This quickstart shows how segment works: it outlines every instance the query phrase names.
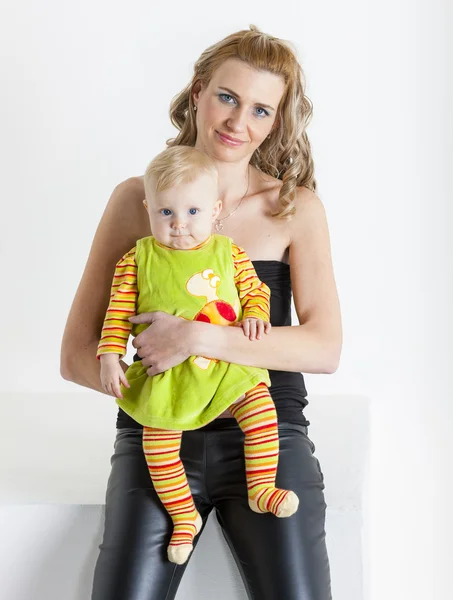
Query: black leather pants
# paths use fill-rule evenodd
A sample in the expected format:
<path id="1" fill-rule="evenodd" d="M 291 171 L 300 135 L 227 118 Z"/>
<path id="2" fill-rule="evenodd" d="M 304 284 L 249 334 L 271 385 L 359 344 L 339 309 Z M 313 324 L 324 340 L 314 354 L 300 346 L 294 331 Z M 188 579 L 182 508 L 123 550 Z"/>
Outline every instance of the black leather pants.
<path id="1" fill-rule="evenodd" d="M 216 430 L 207 428 L 183 433 L 181 456 L 196 505 L 205 523 L 213 508 L 236 562 L 249 598 L 255 600 L 331 600 L 330 573 L 325 541 L 325 509 L 323 476 L 318 461 L 313 455 L 314 445 L 307 436 L 307 427 L 288 423 L 279 423 L 280 453 L 276 483 L 278 487 L 294 490 L 300 499 L 299 510 L 289 518 L 279 519 L 270 514 L 257 514 L 250 510 L 247 500 L 242 432 L 234 419 L 217 419 L 222 422 Z M 95 571 L 92 600 L 173 600 L 186 566 L 177 566 L 167 560 L 166 551 L 172 529 L 172 522 L 154 491 L 143 454 L 141 429 L 119 429 L 117 436 L 107 492 L 104 537 Z"/>

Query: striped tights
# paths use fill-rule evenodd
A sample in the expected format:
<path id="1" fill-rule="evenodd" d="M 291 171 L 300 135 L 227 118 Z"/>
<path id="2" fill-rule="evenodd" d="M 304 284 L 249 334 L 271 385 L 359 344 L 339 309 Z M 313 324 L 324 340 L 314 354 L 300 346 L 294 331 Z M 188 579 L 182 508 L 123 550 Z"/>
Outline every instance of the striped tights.
<path id="1" fill-rule="evenodd" d="M 279 442 L 275 407 L 265 384 L 260 384 L 246 393 L 243 399 L 232 404 L 229 408 L 245 435 L 244 445 L 248 499 L 251 510 L 261 513 L 270 512 L 279 517 L 288 517 L 296 511 L 298 506 L 298 498 L 294 492 L 276 488 L 275 483 L 278 460 Z M 194 503 L 180 456 L 182 431 L 173 431 L 144 427 L 143 436 L 143 448 L 150 475 L 157 493 L 173 522 L 174 530 L 167 550 L 169 560 L 178 564 L 185 563 L 193 547 L 193 539 L 201 529 L 202 521 Z"/>

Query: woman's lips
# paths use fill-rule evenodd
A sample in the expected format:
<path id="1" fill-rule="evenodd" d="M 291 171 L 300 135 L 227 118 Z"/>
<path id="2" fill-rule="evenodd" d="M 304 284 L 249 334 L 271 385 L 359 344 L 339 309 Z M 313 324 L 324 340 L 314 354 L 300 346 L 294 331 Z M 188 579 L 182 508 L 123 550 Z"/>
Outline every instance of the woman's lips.
<path id="1" fill-rule="evenodd" d="M 245 142 L 231 137 L 225 134 L 219 133 L 221 132 L 216 131 L 216 133 L 219 139 L 225 144 L 232 147 L 238 147 L 244 144 Z"/>

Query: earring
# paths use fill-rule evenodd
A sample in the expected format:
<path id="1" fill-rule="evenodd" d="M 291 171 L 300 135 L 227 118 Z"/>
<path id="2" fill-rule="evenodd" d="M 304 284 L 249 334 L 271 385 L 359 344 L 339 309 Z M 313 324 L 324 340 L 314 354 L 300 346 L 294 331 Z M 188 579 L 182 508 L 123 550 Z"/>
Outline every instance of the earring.
<path id="1" fill-rule="evenodd" d="M 194 111 L 197 111 L 197 107 L 198 106 L 194 105 Z"/>
<path id="2" fill-rule="evenodd" d="M 271 138 L 271 134 L 270 133 L 267 137 L 267 139 L 270 139 Z"/>

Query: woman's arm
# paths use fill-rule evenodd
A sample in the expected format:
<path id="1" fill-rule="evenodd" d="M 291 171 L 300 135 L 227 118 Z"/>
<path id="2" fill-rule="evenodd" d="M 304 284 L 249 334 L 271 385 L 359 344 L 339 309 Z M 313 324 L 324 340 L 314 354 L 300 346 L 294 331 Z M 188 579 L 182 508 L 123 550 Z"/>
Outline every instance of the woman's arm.
<path id="1" fill-rule="evenodd" d="M 108 305 L 113 274 L 118 260 L 135 245 L 137 239 L 150 235 L 149 224 L 142 202 L 144 197 L 143 181 L 139 178 L 131 178 L 120 184 L 114 190 L 99 224 L 94 238 L 88 260 L 68 317 L 62 341 L 60 370 L 63 377 L 80 385 L 102 392 L 100 381 L 100 363 L 96 358 L 96 354 L 106 310 Z"/>
<path id="2" fill-rule="evenodd" d="M 220 326 L 201 322 L 182 321 L 176 317 L 162 313 L 146 313 L 133 318 L 133 323 L 151 322 L 150 329 L 138 335 L 133 342 L 144 365 L 150 367 L 147 374 L 154 375 L 178 364 L 190 355 L 199 355 L 240 364 L 278 370 L 311 373 L 333 373 L 337 369 L 341 352 L 342 334 L 340 310 L 333 270 L 328 229 L 324 208 L 319 198 L 307 189 L 298 189 L 297 213 L 290 222 L 291 233 L 290 256 L 291 278 L 295 305 L 300 325 L 285 327 L 275 327 L 259 341 L 251 341 L 244 336 L 241 328 Z"/>
<path id="3" fill-rule="evenodd" d="M 193 332 L 191 350 L 195 354 L 241 364 L 285 371 L 299 371 L 307 373 L 334 373 L 338 367 L 342 343 L 342 331 L 339 301 L 334 277 L 327 220 L 322 202 L 314 193 L 305 188 L 298 188 L 297 212 L 290 223 L 291 233 L 290 256 L 291 280 L 299 325 L 290 327 L 275 327 L 258 342 L 250 342 L 238 328 L 213 326 L 203 323 L 193 323 L 199 333 Z"/>

